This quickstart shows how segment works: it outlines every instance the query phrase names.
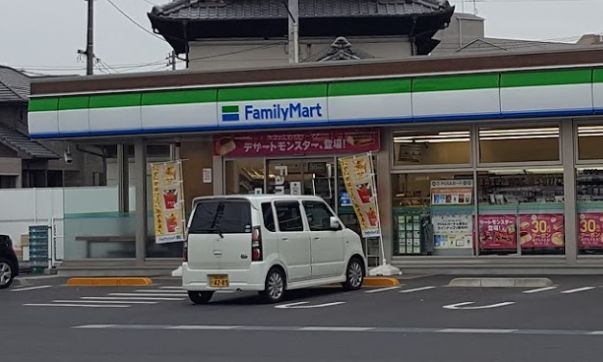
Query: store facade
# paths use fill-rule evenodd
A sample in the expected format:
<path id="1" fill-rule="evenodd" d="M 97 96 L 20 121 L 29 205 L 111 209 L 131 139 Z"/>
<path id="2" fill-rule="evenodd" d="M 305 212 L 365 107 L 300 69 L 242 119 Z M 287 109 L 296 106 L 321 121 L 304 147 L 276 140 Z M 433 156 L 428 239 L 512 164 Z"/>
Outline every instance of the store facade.
<path id="1" fill-rule="evenodd" d="M 131 235 L 132 252 L 124 258 L 124 265 L 133 260 L 139 266 L 163 261 L 176 263 L 179 245 L 153 245 L 152 220 L 148 214 L 148 147 L 169 146 L 171 159 L 183 159 L 184 189 L 187 206 L 194 196 L 217 194 L 264 193 L 315 194 L 323 197 L 351 228 L 358 227 L 341 179 L 337 158 L 370 151 L 374 160 L 386 258 L 404 270 L 531 273 L 549 269 L 561 272 L 594 272 L 603 265 L 603 146 L 603 51 L 588 51 L 472 58 L 414 60 L 405 62 L 283 68 L 253 72 L 207 73 L 164 75 L 153 80 L 132 76 L 121 79 L 97 77 L 97 82 L 82 80 L 42 81 L 34 89 L 30 113 L 31 137 L 68 139 L 74 142 L 132 145 L 137 181 L 128 188 L 122 181 L 115 189 L 118 215 L 123 214 L 123 193 L 128 189 L 130 223 L 114 229 L 96 250 L 73 254 L 73 262 L 101 263 L 114 261 L 120 243 L 119 233 Z M 83 249 L 91 240 L 102 240 L 105 226 L 83 237 L 81 221 L 74 221 L 72 239 L 65 238 L 65 248 Z M 364 241 L 372 263 L 378 263 L 379 253 L 375 240 Z"/>

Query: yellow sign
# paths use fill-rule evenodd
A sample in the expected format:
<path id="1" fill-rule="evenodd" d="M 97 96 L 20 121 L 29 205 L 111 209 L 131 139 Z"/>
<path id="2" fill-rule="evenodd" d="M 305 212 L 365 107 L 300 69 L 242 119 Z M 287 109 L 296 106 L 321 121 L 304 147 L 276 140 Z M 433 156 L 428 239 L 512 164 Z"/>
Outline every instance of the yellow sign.
<path id="1" fill-rule="evenodd" d="M 341 167 L 343 180 L 348 194 L 350 198 L 360 225 L 363 237 L 377 237 L 381 236 L 379 213 L 377 202 L 377 195 L 371 154 L 364 154 L 347 157 L 338 158 Z"/>
<path id="2" fill-rule="evenodd" d="M 180 161 L 171 161 L 151 164 L 151 169 L 155 238 L 157 244 L 185 241 L 184 200 L 182 177 L 182 166 Z"/>

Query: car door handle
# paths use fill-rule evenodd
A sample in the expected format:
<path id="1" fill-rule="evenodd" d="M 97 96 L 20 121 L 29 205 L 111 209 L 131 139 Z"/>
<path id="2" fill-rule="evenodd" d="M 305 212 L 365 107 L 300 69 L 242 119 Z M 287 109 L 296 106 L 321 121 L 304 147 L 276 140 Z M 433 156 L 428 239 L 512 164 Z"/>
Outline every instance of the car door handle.
<path id="1" fill-rule="evenodd" d="M 286 237 L 282 237 L 282 239 L 280 240 L 287 241 L 290 239 Z"/>
<path id="2" fill-rule="evenodd" d="M 313 237 L 313 240 L 320 240 L 320 237 Z"/>

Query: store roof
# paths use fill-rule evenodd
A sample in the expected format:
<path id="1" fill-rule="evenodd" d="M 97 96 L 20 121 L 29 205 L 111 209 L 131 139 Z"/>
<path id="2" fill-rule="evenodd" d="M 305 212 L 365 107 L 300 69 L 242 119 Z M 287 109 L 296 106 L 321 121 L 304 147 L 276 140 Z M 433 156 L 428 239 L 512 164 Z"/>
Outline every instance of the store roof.
<path id="1" fill-rule="evenodd" d="M 61 157 L 42 145 L 16 130 L 10 129 L 5 127 L 0 124 L 0 143 L 9 148 L 17 152 L 22 158 L 33 159 L 57 159 Z"/>
<path id="2" fill-rule="evenodd" d="M 439 30 L 448 26 L 455 7 L 445 0 L 299 0 L 300 26 L 299 24 L 300 37 L 376 36 L 409 35 L 415 37 L 419 54 L 428 54 L 438 42 L 430 38 Z M 189 42 L 198 39 L 255 38 L 281 38 L 286 37 L 288 26 L 288 11 L 283 0 L 177 0 L 168 4 L 154 7 L 148 15 L 154 30 L 163 36 L 178 53 L 185 53 Z"/>
<path id="3" fill-rule="evenodd" d="M 30 89 L 30 78 L 26 75 L 12 68 L 4 66 L 0 66 L 0 103 L 7 102 L 27 102 L 29 97 Z"/>

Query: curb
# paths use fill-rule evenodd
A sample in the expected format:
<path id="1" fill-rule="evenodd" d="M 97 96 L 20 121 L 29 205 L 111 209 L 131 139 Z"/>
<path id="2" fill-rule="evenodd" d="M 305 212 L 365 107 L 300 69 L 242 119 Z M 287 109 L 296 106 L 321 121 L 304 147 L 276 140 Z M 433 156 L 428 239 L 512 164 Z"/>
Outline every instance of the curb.
<path id="1" fill-rule="evenodd" d="M 548 278 L 455 278 L 450 281 L 448 285 L 450 287 L 487 287 L 510 288 L 535 288 L 552 286 L 553 284 L 552 280 Z"/>
<path id="2" fill-rule="evenodd" d="M 132 286 L 147 286 L 152 285 L 153 281 L 149 278 L 141 277 L 100 277 L 96 278 L 92 277 L 86 277 L 84 278 L 71 278 L 67 280 L 66 285 L 75 287 L 92 286 L 111 286 L 115 287 Z"/>
<path id="3" fill-rule="evenodd" d="M 400 285 L 400 281 L 397 278 L 393 277 L 364 277 L 363 287 L 383 287 L 396 286 Z"/>

